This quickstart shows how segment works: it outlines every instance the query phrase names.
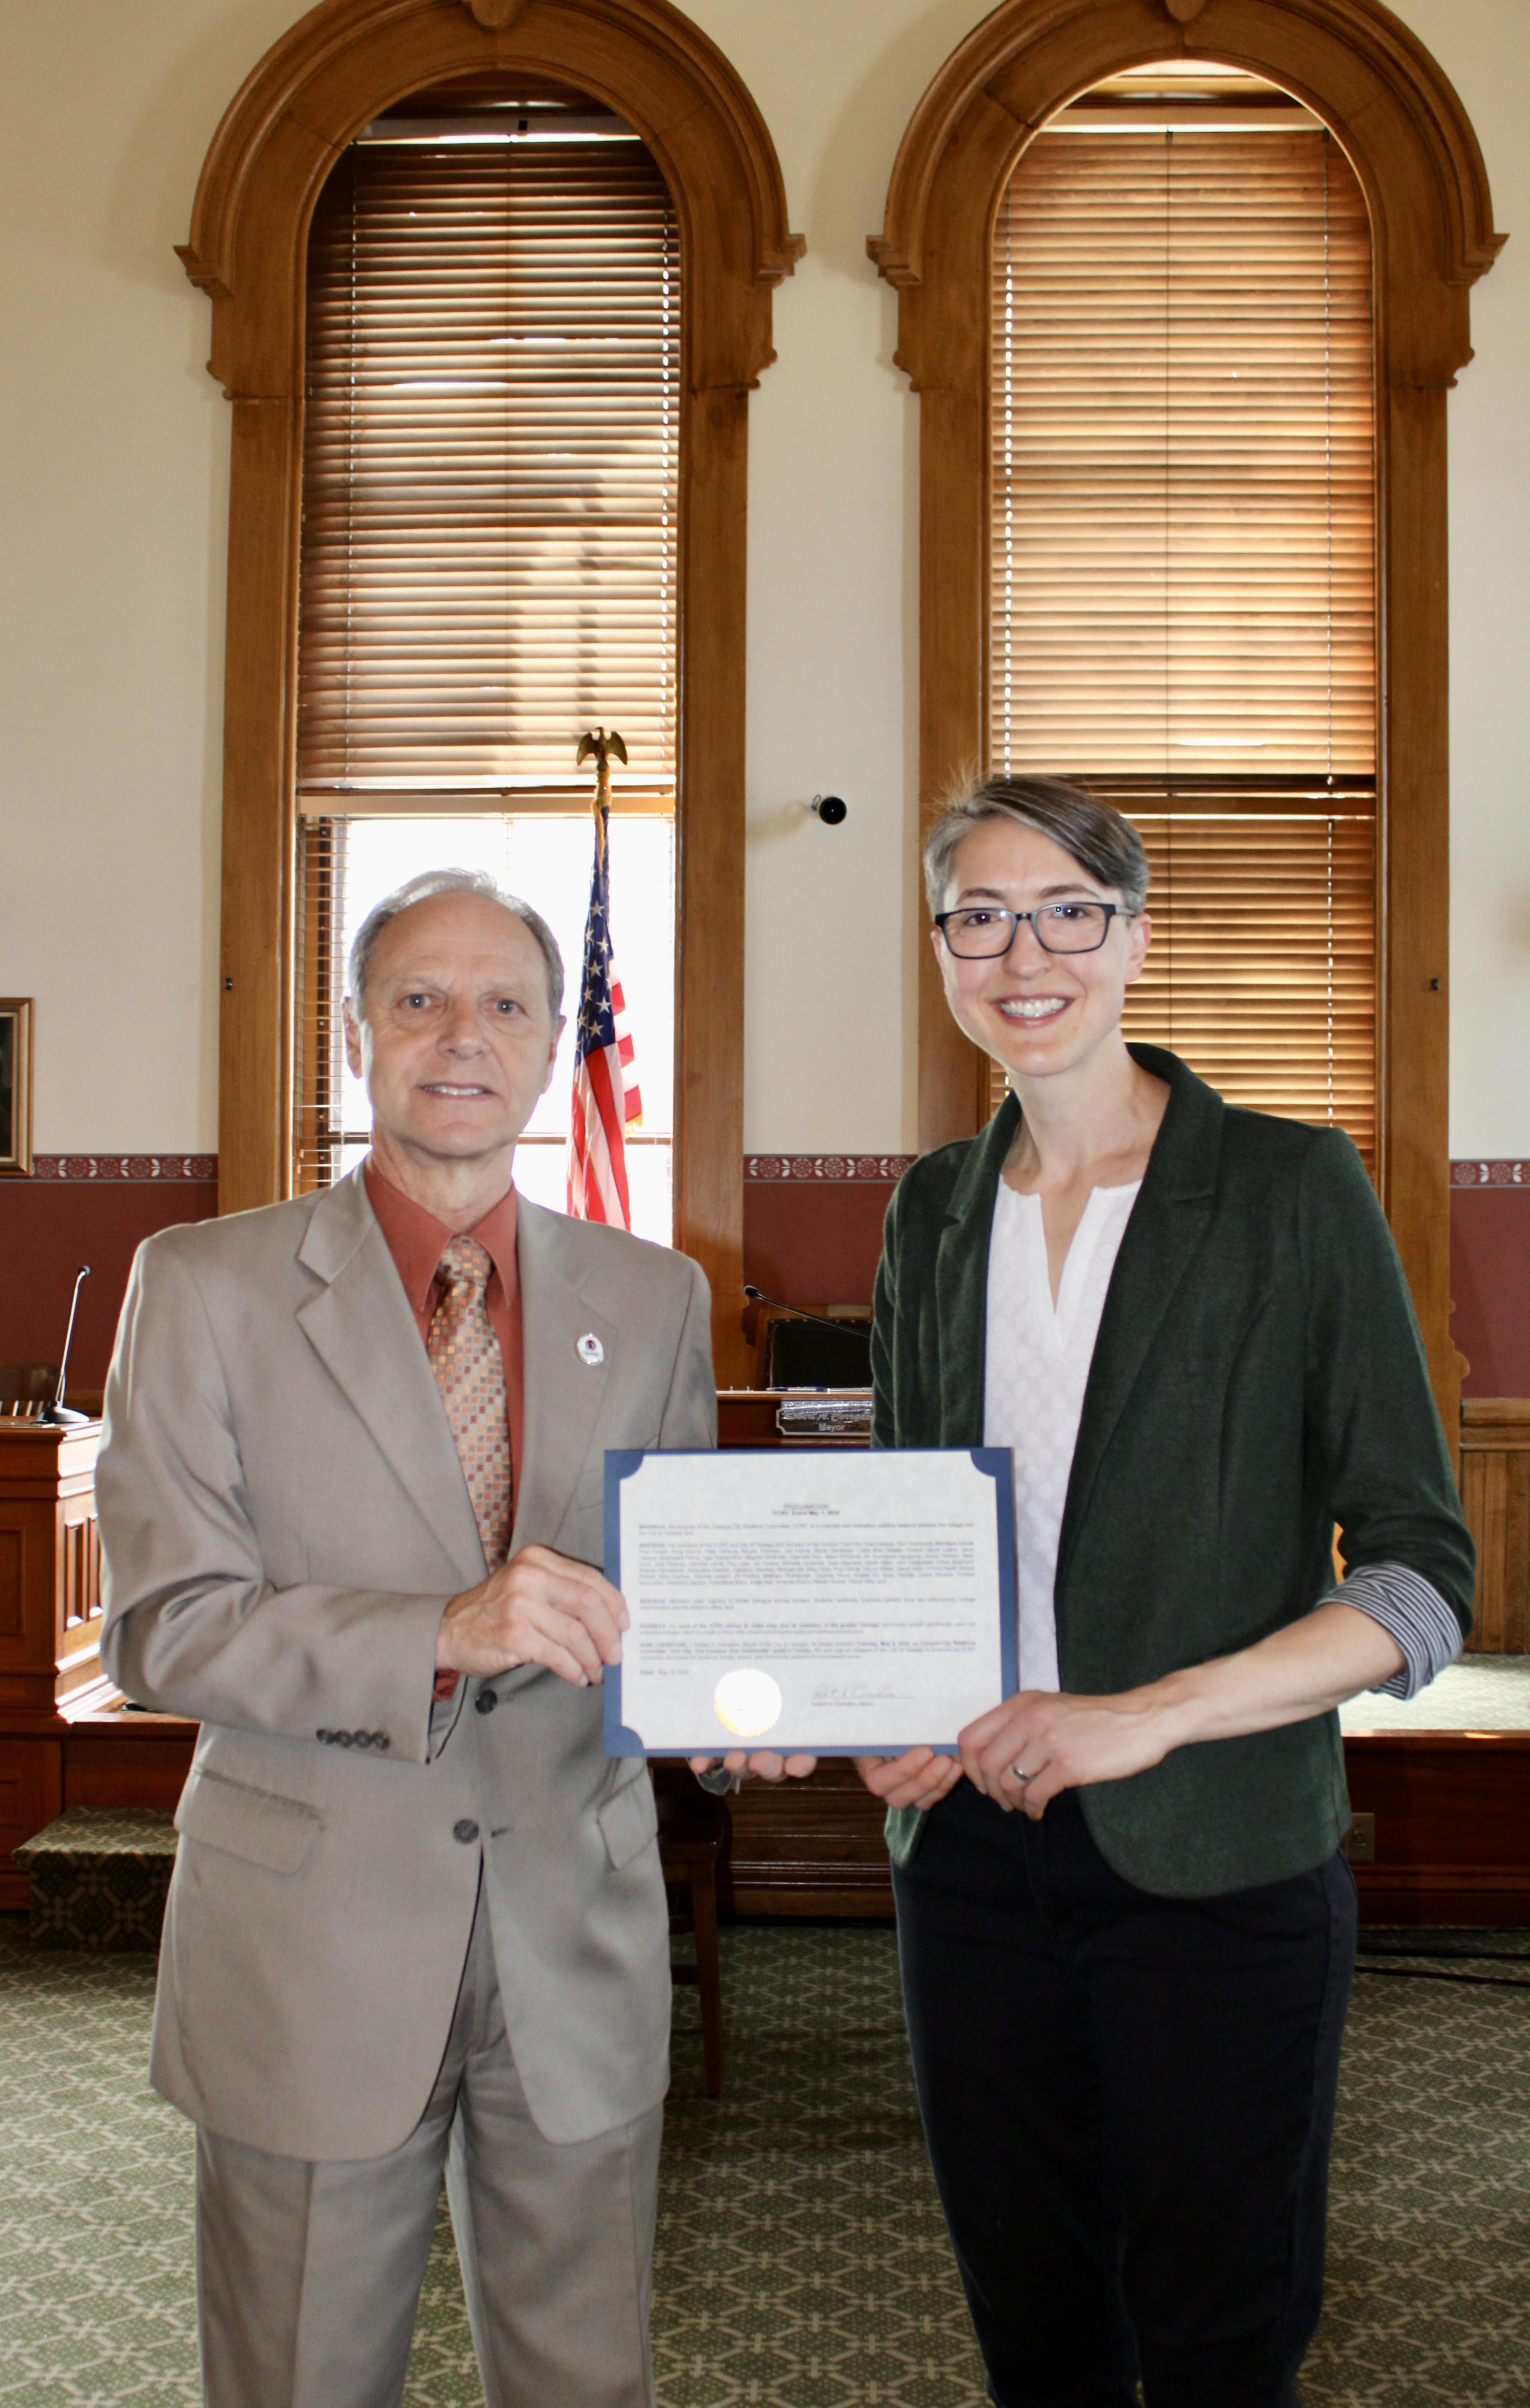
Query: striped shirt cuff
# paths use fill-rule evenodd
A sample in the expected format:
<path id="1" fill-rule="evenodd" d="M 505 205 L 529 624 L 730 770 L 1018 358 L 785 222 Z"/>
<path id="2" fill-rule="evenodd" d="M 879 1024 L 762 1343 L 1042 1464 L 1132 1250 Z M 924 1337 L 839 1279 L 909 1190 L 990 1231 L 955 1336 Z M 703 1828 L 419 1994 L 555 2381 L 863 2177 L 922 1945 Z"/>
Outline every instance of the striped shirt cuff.
<path id="1" fill-rule="evenodd" d="M 1405 1669 L 1380 1684 L 1371 1692 L 1406 1699 L 1413 1698 L 1459 1655 L 1465 1640 L 1456 1613 L 1431 1583 L 1400 1563 L 1383 1562 L 1359 1566 L 1318 1602 L 1339 1602 L 1354 1607 L 1380 1625 L 1395 1641 L 1406 1659 Z"/>

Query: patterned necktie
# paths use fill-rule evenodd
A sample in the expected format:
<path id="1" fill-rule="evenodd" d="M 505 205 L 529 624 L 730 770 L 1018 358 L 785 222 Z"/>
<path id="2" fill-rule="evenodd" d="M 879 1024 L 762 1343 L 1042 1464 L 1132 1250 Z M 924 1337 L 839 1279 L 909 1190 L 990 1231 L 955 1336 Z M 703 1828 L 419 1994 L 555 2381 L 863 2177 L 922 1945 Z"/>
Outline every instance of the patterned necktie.
<path id="1" fill-rule="evenodd" d="M 503 1359 L 486 1305 L 486 1290 L 493 1267 L 487 1250 L 472 1237 L 458 1235 L 444 1249 L 436 1272 L 442 1292 L 429 1329 L 427 1350 L 465 1480 L 488 1568 L 492 1571 L 505 1562 L 511 1527 L 511 1465 Z"/>

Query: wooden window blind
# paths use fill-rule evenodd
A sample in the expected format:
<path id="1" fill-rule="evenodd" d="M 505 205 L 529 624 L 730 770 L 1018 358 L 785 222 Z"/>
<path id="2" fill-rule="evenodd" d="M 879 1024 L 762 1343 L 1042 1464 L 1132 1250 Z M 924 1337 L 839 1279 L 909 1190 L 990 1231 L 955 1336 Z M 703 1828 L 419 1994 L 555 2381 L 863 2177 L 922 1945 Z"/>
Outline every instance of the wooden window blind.
<path id="1" fill-rule="evenodd" d="M 592 724 L 620 727 L 629 749 L 628 784 L 665 790 L 674 781 L 679 280 L 676 213 L 659 167 L 637 140 L 458 141 L 351 145 L 323 189 L 309 237 L 297 775 L 307 809 L 354 810 L 370 796 L 502 794 L 573 784 L 574 740 Z"/>
<path id="2" fill-rule="evenodd" d="M 675 792 L 680 286 L 677 215 L 657 163 L 606 109 L 562 90 L 532 97 L 528 121 L 482 86 L 462 86 L 407 101 L 344 153 L 319 199 L 308 245 L 297 734 L 299 1008 L 296 1016 L 294 1179 L 300 1191 L 329 1182 L 345 1161 L 343 1000 L 349 828 L 378 812 L 415 825 L 482 812 L 508 843 L 507 814 L 573 810 L 587 852 L 576 883 L 582 927 L 593 771 L 576 772 L 576 739 L 593 724 L 621 729 L 629 762 L 615 771 L 617 810 L 672 810 Z M 537 139 L 506 138 L 510 122 L 533 123 Z"/>
<path id="3" fill-rule="evenodd" d="M 1126 1010 L 1127 1034 L 1173 1045 L 1232 1100 L 1346 1127 L 1370 1161 L 1375 1148 L 1375 705 L 1374 425 L 1369 228 L 1362 193 L 1341 148 L 1317 123 L 1286 131 L 1049 131 L 1031 145 L 1004 194 L 994 247 L 989 738 L 994 770 L 1073 775 L 1127 811 L 1141 828 L 1152 867 L 1153 951 Z"/>
<path id="4" fill-rule="evenodd" d="M 1292 1117 L 1343 1125 L 1367 1161 L 1374 1159 L 1374 821 L 1368 814 L 1209 817 L 1192 812 L 1134 813 L 1151 861 L 1154 936 L 1142 979 L 1130 990 L 1123 1023 L 1128 1037 L 1165 1044 L 1184 1057 L 1226 1097 Z"/>

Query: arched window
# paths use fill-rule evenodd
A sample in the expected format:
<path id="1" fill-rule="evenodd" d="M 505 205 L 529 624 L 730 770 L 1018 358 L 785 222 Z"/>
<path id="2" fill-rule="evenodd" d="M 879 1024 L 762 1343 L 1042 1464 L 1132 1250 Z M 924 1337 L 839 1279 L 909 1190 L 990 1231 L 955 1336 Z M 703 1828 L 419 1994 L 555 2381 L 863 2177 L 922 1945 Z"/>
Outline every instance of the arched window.
<path id="1" fill-rule="evenodd" d="M 338 1012 L 350 939 L 376 899 L 406 876 L 449 862 L 484 868 L 534 902 L 554 925 L 575 997 L 591 870 L 593 770 L 576 770 L 576 740 L 597 723 L 622 734 L 627 761 L 613 766 L 609 924 L 645 1110 L 627 1138 L 627 1179 L 636 1233 L 668 1244 L 671 1229 L 680 276 L 677 215 L 658 163 L 621 118 L 570 90 L 495 77 L 429 90 L 381 114 L 344 153 L 321 194 L 308 236 L 297 723 L 302 995 L 297 1050 L 296 1184 L 326 1183 L 362 1156 L 368 1140 L 365 1095 L 346 1068 Z M 577 1010 L 570 1012 L 556 1073 L 517 1152 L 521 1192 L 563 1209 Z"/>
<path id="2" fill-rule="evenodd" d="M 593 12 L 570 0 L 543 0 L 524 17 L 517 0 L 322 0 L 261 60 L 231 105 L 205 162 L 183 262 L 214 304 L 211 367 L 234 403 L 224 713 L 222 984 L 220 1062 L 220 1204 L 225 1211 L 277 1199 L 293 1186 L 303 976 L 334 952 L 334 894 L 316 876 L 304 922 L 299 843 L 297 693 L 307 276 L 310 218 L 334 169 L 360 134 L 410 96 L 493 77 L 503 91 L 571 93 L 631 127 L 657 168 L 672 205 L 681 289 L 677 447 L 680 505 L 674 553 L 676 958 L 673 1156 L 675 1238 L 708 1271 L 717 1306 L 714 1337 L 720 1379 L 748 1376 L 736 1306 L 742 1268 L 743 724 L 748 393 L 771 359 L 770 291 L 800 256 L 771 139 L 747 90 L 713 43 L 665 0 L 624 0 L 620 10 Z"/>
<path id="3" fill-rule="evenodd" d="M 931 809 L 974 760 L 993 758 L 994 311 L 996 225 L 1018 166 L 1063 109 L 1140 69 L 1168 64 L 1257 78 L 1320 122 L 1354 174 L 1368 214 L 1374 258 L 1375 789 L 1375 1175 L 1412 1288 L 1446 1430 L 1458 1428 L 1460 1365 L 1449 1335 L 1447 631 L 1445 599 L 1445 393 L 1468 357 L 1468 289 L 1499 249 L 1480 148 L 1455 93 L 1422 44 L 1377 0 L 1333 0 L 1317 18 L 1302 0 L 1250 0 L 1209 13 L 1204 0 L 1168 0 L 1160 22 L 1137 0 L 1004 0 L 945 63 L 910 121 L 893 173 L 883 230 L 868 249 L 901 297 L 898 359 L 921 394 L 921 791 Z M 989 1070 L 944 1012 L 933 963 L 920 962 L 920 1140 L 926 1147 L 972 1131 L 990 1109 Z M 1345 869 L 1340 831 L 1321 877 L 1340 917 Z M 1104 764 L 1073 758 L 1051 766 L 1098 774 Z M 1362 773 L 1354 759 L 1335 764 L 1352 783 Z M 1324 180 L 1331 226 L 1337 182 Z"/>
<path id="4" fill-rule="evenodd" d="M 1154 937 L 1146 975 L 1128 996 L 1127 1034 L 1178 1050 L 1231 1101 L 1346 1128 L 1371 1163 L 1376 1133 L 1375 763 L 1376 712 L 1373 328 L 1370 232 L 1364 196 L 1346 156 L 1321 120 L 1258 78 L 1181 61 L 1123 75 L 1063 110 L 1023 152 L 1000 198 L 994 240 L 988 759 L 994 771 L 1073 774 L 1132 815 L 1150 852 Z"/>

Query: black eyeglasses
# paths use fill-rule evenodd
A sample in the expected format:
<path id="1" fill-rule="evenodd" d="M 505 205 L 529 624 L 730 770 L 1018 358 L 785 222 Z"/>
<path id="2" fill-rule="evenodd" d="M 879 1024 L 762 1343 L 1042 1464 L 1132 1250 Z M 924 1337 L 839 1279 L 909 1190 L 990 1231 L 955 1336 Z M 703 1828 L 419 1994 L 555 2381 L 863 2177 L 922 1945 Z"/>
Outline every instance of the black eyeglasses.
<path id="1" fill-rule="evenodd" d="M 988 905 L 961 908 L 934 915 L 950 953 L 961 958 L 1000 958 L 1009 952 L 1021 924 L 1029 922 L 1038 944 L 1051 954 L 1086 953 L 1103 947 L 1113 916 L 1132 917 L 1115 904 L 1065 900 L 1023 913 Z"/>

